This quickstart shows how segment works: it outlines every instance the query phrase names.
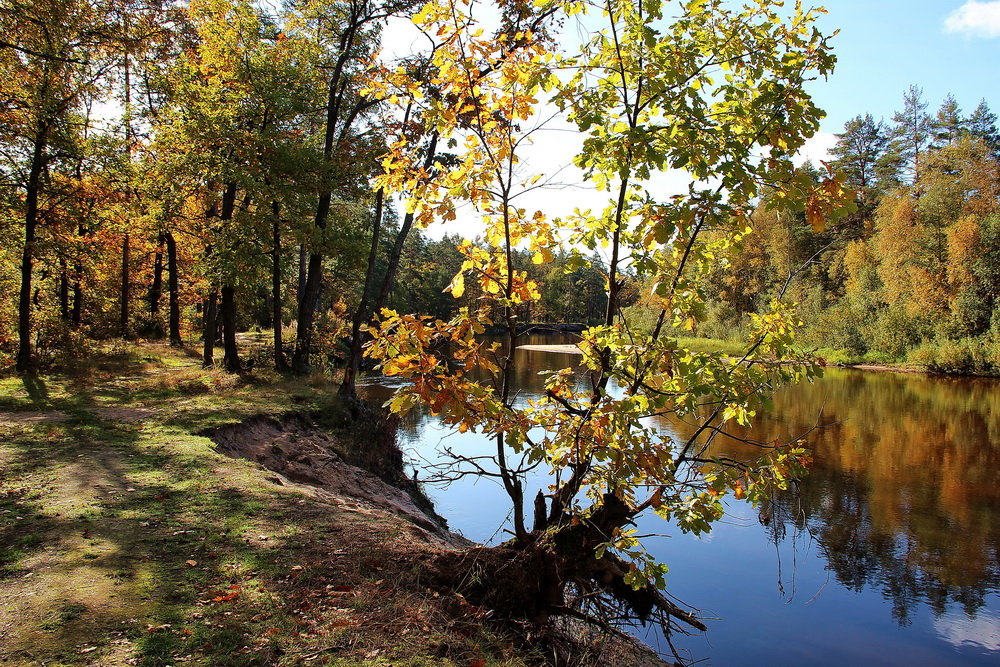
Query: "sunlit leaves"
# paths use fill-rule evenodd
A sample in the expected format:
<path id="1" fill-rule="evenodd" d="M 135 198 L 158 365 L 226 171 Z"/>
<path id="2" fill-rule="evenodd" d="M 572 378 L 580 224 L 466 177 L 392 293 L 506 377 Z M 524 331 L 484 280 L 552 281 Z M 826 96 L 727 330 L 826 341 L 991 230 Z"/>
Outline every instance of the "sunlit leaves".
<path id="1" fill-rule="evenodd" d="M 750 215 L 763 188 L 780 188 L 796 175 L 790 158 L 817 128 L 821 115 L 803 88 L 808 80 L 828 73 L 834 61 L 824 38 L 811 27 L 818 13 L 765 0 L 739 9 L 719 0 L 696 0 L 671 9 L 678 15 L 665 26 L 659 3 L 612 0 L 603 4 L 604 22 L 578 54 L 550 54 L 551 43 L 523 30 L 483 39 L 464 3 L 429 2 L 414 19 L 439 40 L 429 78 L 442 94 L 422 101 L 424 118 L 463 151 L 448 174 L 422 189 L 415 187 L 402 156 L 386 162 L 387 178 L 411 187 L 417 215 L 447 217 L 459 199 L 475 208 L 482 222 L 480 243 L 459 246 L 465 262 L 447 289 L 454 297 L 474 298 L 476 308 L 447 323 L 386 312 L 368 354 L 383 361 L 383 370 L 412 382 L 399 395 L 415 396 L 448 423 L 494 436 L 506 447 L 494 459 L 509 489 L 521 471 L 507 462 L 505 451 L 548 466 L 555 480 L 549 492 L 573 510 L 564 519 L 583 522 L 613 496 L 635 513 L 651 509 L 686 531 L 703 534 L 721 517 L 726 494 L 756 502 L 794 476 L 800 455 L 777 444 L 765 444 L 760 460 L 739 462 L 705 458 L 709 442 L 729 423 L 747 424 L 781 383 L 816 374 L 815 367 L 794 348 L 795 314 L 780 300 L 754 320 L 743 355 L 687 351 L 664 331 L 692 328 L 705 317 L 702 286 L 709 273 L 720 270 L 750 228 Z M 533 264 L 548 264 L 566 239 L 574 248 L 566 270 L 579 266 L 585 251 L 603 251 L 608 259 L 604 281 L 611 295 L 621 289 L 624 266 L 653 288 L 648 302 L 661 311 L 655 332 L 637 332 L 621 319 L 613 298 L 607 321 L 581 334 L 583 380 L 568 368 L 547 373 L 545 396 L 522 404 L 509 391 L 509 354 L 467 333 L 476 325 L 498 324 L 515 331 L 514 308 L 538 300 L 537 287 L 511 261 L 511 249 L 528 247 Z M 595 189 L 608 192 L 607 206 L 554 219 L 519 208 L 512 194 L 538 179 L 517 177 L 524 124 L 549 86 L 555 101 L 586 137 L 575 161 Z M 614 550 L 633 563 L 627 577 L 632 585 L 662 584 L 664 569 L 645 555 L 638 540 L 622 524 L 599 550 Z M 835 176 L 812 192 L 813 217 L 833 211 L 844 194 Z M 654 175 L 670 169 L 684 169 L 693 179 L 685 194 L 666 195 L 651 184 Z M 653 416 L 696 424 L 688 439 L 654 426 Z M 585 4 L 562 3 L 566 16 L 582 11 Z M 396 396 L 392 407 L 404 410 L 414 401 Z M 489 381 L 471 379 L 484 370 Z M 504 313 L 497 323 L 488 313 Z"/>

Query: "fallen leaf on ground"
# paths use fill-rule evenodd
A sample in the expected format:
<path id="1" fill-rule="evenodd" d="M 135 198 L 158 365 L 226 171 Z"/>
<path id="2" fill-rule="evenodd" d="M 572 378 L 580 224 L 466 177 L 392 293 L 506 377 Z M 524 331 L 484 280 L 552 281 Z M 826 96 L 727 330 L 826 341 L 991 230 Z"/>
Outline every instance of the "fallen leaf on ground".
<path id="1" fill-rule="evenodd" d="M 240 587 L 237 585 L 229 587 L 231 592 L 225 595 L 215 597 L 210 600 L 213 602 L 221 602 L 230 601 L 234 599 L 239 596 L 240 592 Z"/>

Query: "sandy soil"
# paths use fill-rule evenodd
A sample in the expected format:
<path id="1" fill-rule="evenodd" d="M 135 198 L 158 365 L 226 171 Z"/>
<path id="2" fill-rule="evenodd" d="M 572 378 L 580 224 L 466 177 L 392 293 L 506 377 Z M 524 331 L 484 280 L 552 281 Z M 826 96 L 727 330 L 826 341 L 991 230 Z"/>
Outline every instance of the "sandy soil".
<path id="1" fill-rule="evenodd" d="M 294 483 L 308 486 L 303 490 L 324 500 L 349 504 L 354 511 L 383 510 L 408 520 L 427 533 L 425 539 L 451 546 L 467 546 L 468 542 L 453 534 L 418 507 L 410 495 L 360 468 L 347 464 L 334 453 L 335 439 L 301 415 L 292 414 L 276 418 L 263 415 L 252 417 L 239 423 L 221 426 L 202 433 L 214 441 L 221 452 L 231 457 L 248 459 L 278 474 L 283 485 Z"/>

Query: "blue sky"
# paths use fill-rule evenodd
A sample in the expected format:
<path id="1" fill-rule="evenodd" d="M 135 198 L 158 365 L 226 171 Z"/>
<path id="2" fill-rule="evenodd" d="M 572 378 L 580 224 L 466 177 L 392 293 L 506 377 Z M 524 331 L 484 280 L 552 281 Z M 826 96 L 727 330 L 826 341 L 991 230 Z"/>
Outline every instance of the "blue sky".
<path id="1" fill-rule="evenodd" d="M 822 20 L 821 29 L 828 33 L 839 28 L 840 32 L 832 43 L 839 58 L 837 68 L 829 81 L 818 83 L 814 89 L 815 101 L 829 114 L 822 127 L 825 132 L 840 132 L 845 122 L 856 115 L 867 113 L 890 120 L 893 112 L 901 108 L 903 93 L 912 84 L 922 87 L 933 114 L 947 93 L 953 93 L 965 113 L 970 113 L 984 97 L 994 113 L 1000 112 L 1000 1 L 970 2 L 963 0 L 828 0 L 824 3 L 829 13 Z"/>

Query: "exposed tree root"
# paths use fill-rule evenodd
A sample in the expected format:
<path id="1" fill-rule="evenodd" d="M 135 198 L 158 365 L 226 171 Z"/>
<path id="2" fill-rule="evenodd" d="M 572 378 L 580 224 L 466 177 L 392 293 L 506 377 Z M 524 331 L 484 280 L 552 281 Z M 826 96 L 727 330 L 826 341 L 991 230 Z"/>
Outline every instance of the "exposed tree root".
<path id="1" fill-rule="evenodd" d="M 498 620 L 529 626 L 534 639 L 541 639 L 561 622 L 556 619 L 569 619 L 632 642 L 618 627 L 637 623 L 658 622 L 667 634 L 692 628 L 703 631 L 707 628 L 695 615 L 674 603 L 652 584 L 635 589 L 625 582 L 630 565 L 608 552 L 598 559 L 595 554 L 597 546 L 606 541 L 609 528 L 624 517 L 623 509 L 610 500 L 588 522 L 566 523 L 531 533 L 526 540 L 509 542 L 495 547 L 478 547 L 465 551 L 442 554 L 436 561 L 436 584 L 459 593 L 472 605 L 488 608 Z"/>

